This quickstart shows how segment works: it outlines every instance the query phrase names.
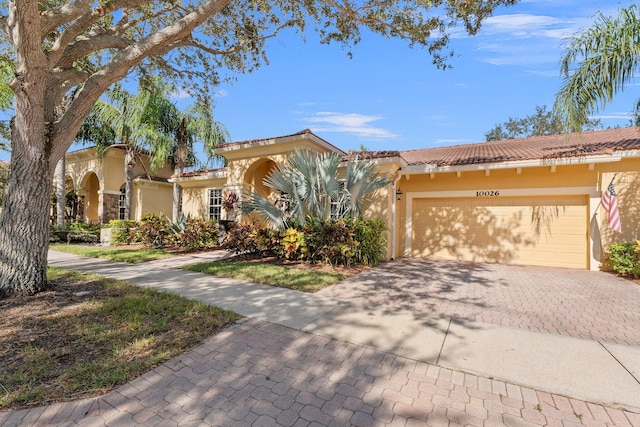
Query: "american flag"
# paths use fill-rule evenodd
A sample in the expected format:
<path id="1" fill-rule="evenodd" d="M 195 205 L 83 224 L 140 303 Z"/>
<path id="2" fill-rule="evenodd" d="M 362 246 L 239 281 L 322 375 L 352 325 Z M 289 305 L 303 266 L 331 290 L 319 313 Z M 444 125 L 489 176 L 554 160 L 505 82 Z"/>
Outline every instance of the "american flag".
<path id="1" fill-rule="evenodd" d="M 609 227 L 613 230 L 621 234 L 621 223 L 619 213 L 617 200 L 615 191 L 613 183 L 610 183 L 607 189 L 604 193 L 602 197 L 602 204 L 604 208 L 608 215 L 608 219 Z"/>

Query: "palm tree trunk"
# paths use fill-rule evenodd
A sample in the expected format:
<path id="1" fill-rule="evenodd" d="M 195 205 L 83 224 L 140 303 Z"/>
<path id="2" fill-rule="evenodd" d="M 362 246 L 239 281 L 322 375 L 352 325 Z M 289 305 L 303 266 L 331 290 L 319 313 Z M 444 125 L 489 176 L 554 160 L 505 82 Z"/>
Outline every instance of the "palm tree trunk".
<path id="1" fill-rule="evenodd" d="M 125 173 L 125 219 L 131 219 L 131 211 L 133 192 L 133 187 L 134 169 L 136 162 L 135 148 L 131 145 L 127 145 L 125 151 L 124 161 Z"/>
<path id="2" fill-rule="evenodd" d="M 174 182 L 173 185 L 173 211 L 172 213 L 174 222 L 177 221 L 180 214 L 180 208 L 182 204 L 182 188 L 179 184 Z M 184 168 L 179 165 L 175 167 L 174 172 L 175 176 L 179 176 L 184 172 Z"/>

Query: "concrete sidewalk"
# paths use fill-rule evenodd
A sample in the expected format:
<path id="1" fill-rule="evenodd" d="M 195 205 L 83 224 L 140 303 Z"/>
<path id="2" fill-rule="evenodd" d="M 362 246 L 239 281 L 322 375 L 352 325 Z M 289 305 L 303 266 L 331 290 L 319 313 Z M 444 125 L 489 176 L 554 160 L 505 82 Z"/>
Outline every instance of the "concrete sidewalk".
<path id="1" fill-rule="evenodd" d="M 234 311 L 245 316 L 410 359 L 550 393 L 628 410 L 640 413 L 640 348 L 504 327 L 478 322 L 464 321 L 449 317 L 438 317 L 406 311 L 339 302 L 327 297 L 168 268 L 188 263 L 225 257 L 223 252 L 171 260 L 133 265 L 81 257 L 50 251 L 49 265 L 93 273 L 183 295 Z"/>

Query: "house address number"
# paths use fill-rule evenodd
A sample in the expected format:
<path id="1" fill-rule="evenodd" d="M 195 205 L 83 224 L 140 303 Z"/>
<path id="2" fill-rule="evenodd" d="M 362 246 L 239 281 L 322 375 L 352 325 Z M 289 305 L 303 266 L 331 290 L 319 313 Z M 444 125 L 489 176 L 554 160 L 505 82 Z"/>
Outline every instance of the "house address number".
<path id="1" fill-rule="evenodd" d="M 499 190 L 489 190 L 485 191 L 477 191 L 476 194 L 477 197 L 496 197 L 500 195 L 500 194 Z"/>

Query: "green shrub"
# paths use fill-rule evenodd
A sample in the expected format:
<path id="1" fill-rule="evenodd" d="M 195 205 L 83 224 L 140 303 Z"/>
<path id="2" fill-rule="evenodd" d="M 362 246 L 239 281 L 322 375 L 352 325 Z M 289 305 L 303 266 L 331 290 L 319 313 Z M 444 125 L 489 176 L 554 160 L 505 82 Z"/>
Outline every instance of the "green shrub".
<path id="1" fill-rule="evenodd" d="M 387 227 L 383 221 L 379 219 L 373 220 L 361 220 L 356 222 L 355 233 L 355 238 L 358 243 L 355 256 L 355 262 L 370 266 L 374 266 L 380 263 L 384 258 L 386 254 L 386 245 L 387 241 L 386 236 Z"/>
<path id="2" fill-rule="evenodd" d="M 127 245 L 131 243 L 134 238 L 134 236 L 131 230 L 137 227 L 138 223 L 132 220 L 119 220 L 113 219 L 105 226 L 112 229 L 111 234 L 111 244 L 116 245 Z"/>
<path id="3" fill-rule="evenodd" d="M 201 218 L 187 218 L 183 226 L 179 227 L 183 230 L 175 232 L 171 237 L 170 241 L 177 246 L 181 247 L 188 252 L 210 249 L 218 246 L 219 230 L 218 221 Z"/>
<path id="4" fill-rule="evenodd" d="M 242 222 L 240 223 L 235 223 L 230 226 L 225 239 L 225 247 L 229 250 L 237 254 L 257 254 L 261 252 L 259 243 L 258 228 L 254 223 L 246 222 Z"/>
<path id="5" fill-rule="evenodd" d="M 328 219 L 308 218 L 306 223 L 303 228 L 305 235 L 305 243 L 307 247 L 306 259 L 313 262 L 320 262 L 335 265 L 350 265 L 356 262 L 355 255 L 357 243 L 354 238 L 354 219 Z"/>
<path id="6" fill-rule="evenodd" d="M 90 233 L 99 234 L 101 226 L 98 224 L 85 223 L 75 222 L 71 222 L 66 225 L 68 231 L 79 233 Z"/>
<path id="7" fill-rule="evenodd" d="M 225 242 L 225 247 L 237 254 L 259 254 L 276 256 L 281 258 L 306 260 L 310 262 L 349 266 L 355 264 L 374 266 L 384 259 L 386 251 L 386 226 L 382 220 L 358 220 L 350 218 L 333 219 L 313 218 L 309 217 L 304 225 L 292 223 L 290 228 L 284 231 L 275 231 L 246 222 L 233 224 L 228 231 Z"/>
<path id="8" fill-rule="evenodd" d="M 134 235 L 134 241 L 147 246 L 158 248 L 164 247 L 168 236 L 169 236 L 169 225 L 166 220 L 154 214 L 148 214 L 143 216 L 136 229 Z"/>
<path id="9" fill-rule="evenodd" d="M 609 246 L 608 251 L 607 262 L 616 273 L 627 276 L 632 276 L 635 278 L 640 278 L 640 253 L 635 251 L 637 245 L 633 243 L 614 243 Z"/>

